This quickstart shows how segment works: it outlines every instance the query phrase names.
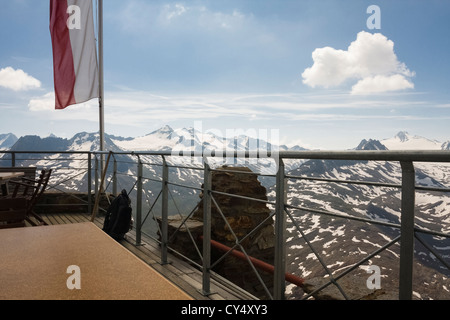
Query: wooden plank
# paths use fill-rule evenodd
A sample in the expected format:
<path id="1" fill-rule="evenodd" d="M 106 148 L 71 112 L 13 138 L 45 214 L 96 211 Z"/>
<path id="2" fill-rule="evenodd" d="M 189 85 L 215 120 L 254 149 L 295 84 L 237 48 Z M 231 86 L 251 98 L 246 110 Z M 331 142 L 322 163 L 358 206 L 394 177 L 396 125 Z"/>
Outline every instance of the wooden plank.
<path id="1" fill-rule="evenodd" d="M 48 225 L 52 225 L 51 221 L 50 220 L 46 214 L 42 214 L 41 217 Z M 31 226 L 28 224 L 27 222 L 27 226 Z"/>
<path id="2" fill-rule="evenodd" d="M 208 298 L 203 296 L 192 286 L 187 282 L 182 279 L 179 274 L 172 272 L 174 270 L 170 270 L 170 268 L 166 268 L 170 265 L 165 265 L 163 266 L 158 262 L 152 259 L 147 255 L 137 248 L 128 242 L 123 240 L 122 245 L 129 250 L 139 258 L 143 261 L 148 264 L 163 276 L 171 281 L 195 299 L 198 300 L 208 300 Z"/>
<path id="3" fill-rule="evenodd" d="M 56 215 L 60 220 L 61 222 L 62 220 L 62 224 L 71 224 L 70 218 L 69 220 L 64 214 L 58 214 Z"/>
<path id="4" fill-rule="evenodd" d="M 47 214 L 45 215 L 49 225 L 57 225 L 61 224 L 60 220 L 55 218 L 55 216 L 51 214 Z M 44 220 L 45 222 L 45 219 Z"/>
<path id="5" fill-rule="evenodd" d="M 71 223 L 77 223 L 88 222 L 88 219 L 83 219 L 81 215 L 79 214 L 75 214 L 67 213 L 62 215 Z"/>

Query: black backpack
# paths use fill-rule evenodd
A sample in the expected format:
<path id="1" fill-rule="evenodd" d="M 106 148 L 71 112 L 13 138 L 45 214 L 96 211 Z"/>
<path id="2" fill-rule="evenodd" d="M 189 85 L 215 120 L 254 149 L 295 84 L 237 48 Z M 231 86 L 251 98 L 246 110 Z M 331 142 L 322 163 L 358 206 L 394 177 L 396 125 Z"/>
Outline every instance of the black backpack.
<path id="1" fill-rule="evenodd" d="M 132 226 L 132 214 L 131 201 L 127 193 L 124 189 L 113 201 L 108 208 L 105 218 L 103 227 L 103 231 L 105 232 L 113 238 L 118 241 L 122 240 L 127 232 L 131 230 Z"/>

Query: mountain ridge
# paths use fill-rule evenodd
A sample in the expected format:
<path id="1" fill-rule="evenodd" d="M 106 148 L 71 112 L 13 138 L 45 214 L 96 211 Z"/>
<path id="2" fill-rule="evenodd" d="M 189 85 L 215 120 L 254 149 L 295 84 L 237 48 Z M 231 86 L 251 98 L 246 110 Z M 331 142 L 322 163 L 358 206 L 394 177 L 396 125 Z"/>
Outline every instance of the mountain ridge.
<path id="1" fill-rule="evenodd" d="M 5 134 L 0 134 L 0 150 L 5 150 L 10 148 L 16 143 L 18 139 L 17 136 L 11 133 L 7 133 Z"/>
<path id="2" fill-rule="evenodd" d="M 295 151 L 311 149 L 296 145 L 289 147 L 285 144 L 272 144 L 262 139 L 249 137 L 241 134 L 235 137 L 222 137 L 210 132 L 200 132 L 191 127 L 174 129 L 168 124 L 143 136 L 133 137 L 127 137 L 105 134 L 106 150 L 119 151 L 166 151 L 175 150 L 182 151 L 191 150 L 200 151 L 205 148 L 210 150 L 235 149 L 237 143 L 242 146 L 244 142 L 253 150 L 261 147 L 268 148 L 274 147 L 281 151 L 291 150 Z M 60 151 L 65 148 L 72 151 L 99 151 L 99 143 L 95 141 L 99 136 L 98 132 L 81 132 L 76 134 L 70 139 L 58 137 L 53 134 L 47 137 L 42 137 L 35 135 L 29 135 L 18 137 L 12 133 L 0 134 L 0 150 L 8 150 L 17 151 L 21 150 Z M 450 150 L 450 139 L 444 142 L 410 134 L 406 131 L 399 131 L 396 135 L 390 138 L 381 139 L 363 138 L 358 146 L 352 150 Z M 91 141 L 92 145 L 85 144 L 83 150 L 81 144 L 76 142 L 84 135 L 85 139 Z"/>

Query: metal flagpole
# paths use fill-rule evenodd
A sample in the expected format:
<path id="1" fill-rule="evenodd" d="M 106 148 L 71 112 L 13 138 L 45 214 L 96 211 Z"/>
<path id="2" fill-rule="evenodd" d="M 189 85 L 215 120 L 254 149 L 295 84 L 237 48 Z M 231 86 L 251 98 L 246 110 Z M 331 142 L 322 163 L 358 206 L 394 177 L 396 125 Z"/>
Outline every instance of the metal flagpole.
<path id="1" fill-rule="evenodd" d="M 99 65 L 99 117 L 100 151 L 105 151 L 104 125 L 104 87 L 103 56 L 103 0 L 98 0 L 98 43 Z M 102 153 L 100 164 L 101 172 L 103 172 L 104 160 L 104 156 Z"/>

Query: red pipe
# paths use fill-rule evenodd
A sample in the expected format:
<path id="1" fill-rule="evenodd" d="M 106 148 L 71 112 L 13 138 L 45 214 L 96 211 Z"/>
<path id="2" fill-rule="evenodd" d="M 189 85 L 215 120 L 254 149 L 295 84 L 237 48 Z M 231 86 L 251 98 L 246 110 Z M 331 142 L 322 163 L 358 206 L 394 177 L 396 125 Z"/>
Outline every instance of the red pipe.
<path id="1" fill-rule="evenodd" d="M 250 256 L 248 257 L 255 267 L 266 272 L 273 274 L 275 269 L 274 266 L 267 263 L 258 259 L 257 259 Z M 300 287 L 302 287 L 304 283 L 304 279 L 289 273 L 285 273 L 285 280 Z M 231 248 L 218 242 L 214 240 L 211 240 L 211 245 L 220 251 L 227 252 L 231 250 Z M 248 261 L 246 255 L 240 251 L 233 249 L 230 254 L 244 261 Z M 200 236 L 200 239 L 203 240 L 203 236 Z"/>

